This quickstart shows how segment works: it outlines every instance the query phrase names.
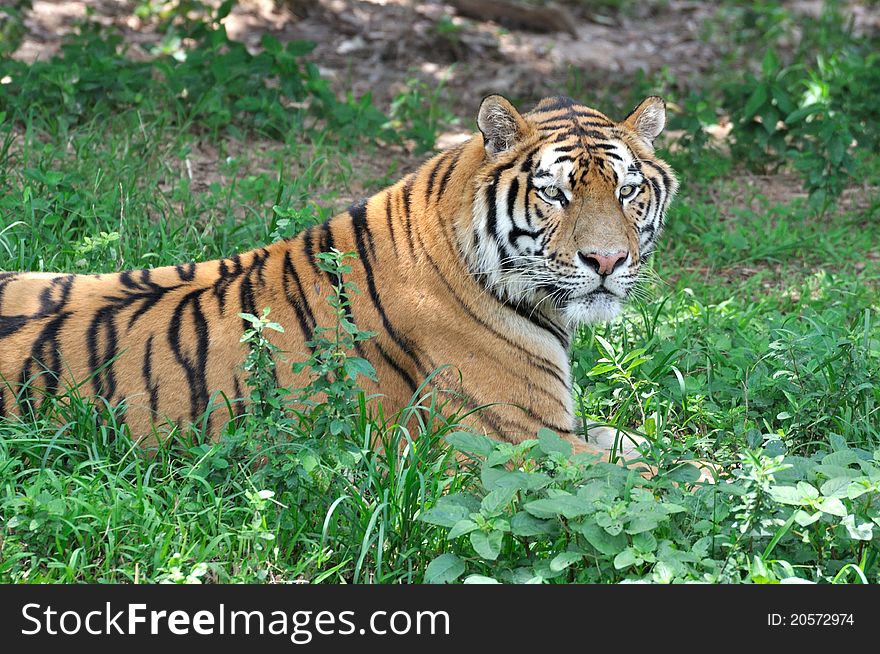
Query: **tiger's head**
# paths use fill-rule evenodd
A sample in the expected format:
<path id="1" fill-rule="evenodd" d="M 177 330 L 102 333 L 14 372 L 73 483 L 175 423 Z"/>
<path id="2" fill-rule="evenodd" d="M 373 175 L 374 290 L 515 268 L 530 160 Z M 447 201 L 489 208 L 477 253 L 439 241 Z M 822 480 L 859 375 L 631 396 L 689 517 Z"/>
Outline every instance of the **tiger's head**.
<path id="1" fill-rule="evenodd" d="M 486 153 L 476 182 L 473 211 L 473 232 L 464 250 L 471 272 L 502 301 L 552 317 L 570 328 L 575 324 L 608 320 L 617 315 L 639 281 L 641 268 L 653 250 L 662 227 L 667 206 L 678 188 L 672 169 L 655 155 L 653 143 L 665 125 L 665 103 L 658 96 L 645 99 L 621 122 L 615 122 L 599 112 L 564 97 L 546 98 L 531 112 L 521 115 L 508 100 L 496 94 L 483 99 L 477 120 Z"/>

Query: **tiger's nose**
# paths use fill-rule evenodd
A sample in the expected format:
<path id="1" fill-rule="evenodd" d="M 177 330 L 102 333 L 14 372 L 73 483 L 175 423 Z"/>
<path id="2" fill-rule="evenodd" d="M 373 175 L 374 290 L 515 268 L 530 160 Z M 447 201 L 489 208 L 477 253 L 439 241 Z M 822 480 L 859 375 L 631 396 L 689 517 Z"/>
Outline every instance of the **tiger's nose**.
<path id="1" fill-rule="evenodd" d="M 614 272 L 624 263 L 628 256 L 627 251 L 619 251 L 609 254 L 601 254 L 597 252 L 578 252 L 579 256 L 582 261 L 600 275 L 605 276 Z"/>

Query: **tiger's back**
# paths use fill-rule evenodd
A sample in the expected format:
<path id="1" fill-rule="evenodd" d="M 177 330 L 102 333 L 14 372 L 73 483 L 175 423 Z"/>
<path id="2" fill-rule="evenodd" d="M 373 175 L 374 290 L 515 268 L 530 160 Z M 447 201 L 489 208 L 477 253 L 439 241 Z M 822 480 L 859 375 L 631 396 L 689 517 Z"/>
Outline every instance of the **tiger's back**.
<path id="1" fill-rule="evenodd" d="M 359 353 L 376 367 L 379 382 L 364 381 L 366 393 L 380 395 L 387 416 L 407 404 L 424 381 L 467 410 L 490 405 L 474 414 L 475 428 L 516 442 L 547 426 L 576 441 L 567 352 L 574 322 L 610 316 L 635 283 L 639 266 L 652 248 L 676 184 L 669 168 L 654 157 L 642 123 L 658 108 L 654 100 L 620 124 L 566 99 L 549 99 L 525 117 L 498 96 L 490 96 L 481 107 L 478 136 L 437 156 L 393 186 L 295 238 L 222 260 L 106 275 L 0 273 L 0 414 L 30 406 L 77 383 L 81 393 L 127 405 L 125 419 L 135 436 L 149 436 L 157 423 L 187 424 L 207 414 L 214 433 L 228 412 L 220 395 L 232 400 L 244 397 L 242 364 L 248 351 L 239 338 L 247 326 L 238 313 L 258 314 L 267 306 L 286 331 L 272 336 L 288 361 L 305 361 L 317 326 L 330 326 L 335 318 L 326 298 L 336 280 L 317 265 L 315 254 L 332 250 L 356 252 L 347 280 L 357 284 L 348 319 L 377 336 L 359 344 Z M 277 365 L 278 384 L 292 389 L 307 383 L 287 365 Z M 634 203 L 602 194 L 641 184 Z"/>

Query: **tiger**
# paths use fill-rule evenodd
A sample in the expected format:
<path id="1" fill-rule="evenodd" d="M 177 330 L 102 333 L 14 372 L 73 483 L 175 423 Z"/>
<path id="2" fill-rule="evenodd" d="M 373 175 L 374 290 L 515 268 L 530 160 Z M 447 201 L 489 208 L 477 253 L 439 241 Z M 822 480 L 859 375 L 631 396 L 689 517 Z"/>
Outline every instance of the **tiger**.
<path id="1" fill-rule="evenodd" d="M 519 444 L 546 427 L 568 441 L 576 452 L 588 452 L 607 461 L 609 447 L 584 439 L 574 409 L 569 350 L 577 326 L 614 319 L 636 287 L 643 266 L 654 250 L 678 183 L 672 168 L 655 154 L 654 143 L 666 124 L 666 103 L 658 96 L 647 97 L 620 122 L 565 96 L 545 97 L 530 112 L 520 113 L 508 99 L 495 93 L 482 99 L 471 138 L 437 154 L 393 185 L 293 237 L 223 259 L 107 274 L 0 272 L 0 416 L 18 412 L 77 384 L 79 393 L 125 407 L 124 422 L 139 441 L 156 441 L 162 425 L 194 425 L 207 416 L 208 433 L 217 434 L 226 408 L 216 397 L 231 398 L 238 412 L 246 402 L 242 367 L 248 352 L 240 337 L 249 326 L 242 317 L 270 306 L 272 319 L 288 328 L 271 336 L 279 351 L 290 361 L 306 361 L 317 330 L 337 320 L 327 293 L 343 281 L 317 264 L 316 255 L 333 251 L 356 253 L 345 277 L 359 288 L 346 308 L 348 320 L 374 337 L 357 343 L 358 353 L 375 367 L 376 380 L 362 379 L 363 391 L 389 415 L 409 405 L 420 390 L 447 391 L 472 411 L 468 428 L 498 440 Z M 304 387 L 306 372 L 278 365 L 277 383 L 286 390 Z"/>

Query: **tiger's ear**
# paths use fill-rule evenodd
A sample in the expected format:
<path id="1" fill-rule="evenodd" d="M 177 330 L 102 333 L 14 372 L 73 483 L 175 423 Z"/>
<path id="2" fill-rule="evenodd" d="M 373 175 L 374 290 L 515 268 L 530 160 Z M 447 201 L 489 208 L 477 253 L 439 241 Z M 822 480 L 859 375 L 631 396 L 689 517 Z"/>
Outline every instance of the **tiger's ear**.
<path id="1" fill-rule="evenodd" d="M 528 132 L 529 126 L 513 105 L 505 98 L 496 94 L 485 97 L 480 106 L 477 119 L 478 126 L 483 136 L 486 152 L 491 156 L 507 151 Z"/>
<path id="2" fill-rule="evenodd" d="M 647 146 L 653 150 L 653 142 L 662 131 L 666 123 L 666 106 L 664 100 L 657 96 L 651 96 L 642 101 L 627 117 L 622 123 L 636 134 Z"/>

